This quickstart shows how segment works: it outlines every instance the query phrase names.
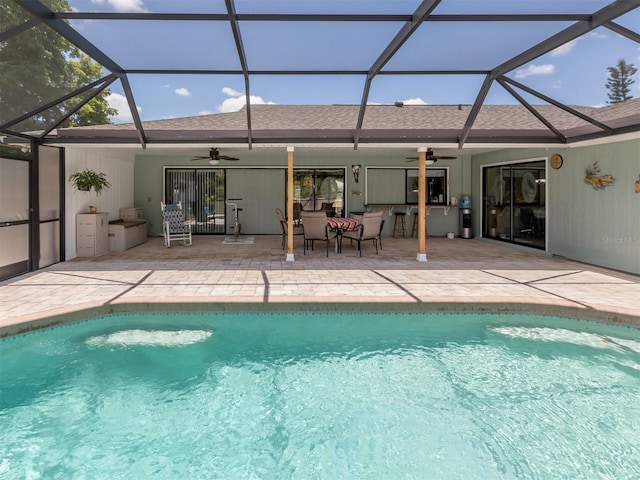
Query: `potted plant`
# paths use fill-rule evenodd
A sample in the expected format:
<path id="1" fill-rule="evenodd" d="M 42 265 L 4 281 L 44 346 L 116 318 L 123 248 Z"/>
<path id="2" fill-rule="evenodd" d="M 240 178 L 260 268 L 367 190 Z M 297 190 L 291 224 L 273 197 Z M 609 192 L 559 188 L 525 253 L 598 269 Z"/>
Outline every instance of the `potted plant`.
<path id="1" fill-rule="evenodd" d="M 103 190 L 109 189 L 111 185 L 106 178 L 106 174 L 100 172 L 99 173 L 89 169 L 85 169 L 84 171 L 75 173 L 70 176 L 69 180 L 74 187 L 79 191 L 89 192 L 93 188 L 97 196 L 101 194 Z M 94 206 L 89 206 L 89 213 L 97 213 L 97 208 Z"/>
<path id="2" fill-rule="evenodd" d="M 96 194 L 100 195 L 102 191 L 108 189 L 111 185 L 106 178 L 106 174 L 102 173 L 99 173 L 89 169 L 85 169 L 84 171 L 75 173 L 70 176 L 69 180 L 78 191 L 89 191 L 93 188 Z"/>

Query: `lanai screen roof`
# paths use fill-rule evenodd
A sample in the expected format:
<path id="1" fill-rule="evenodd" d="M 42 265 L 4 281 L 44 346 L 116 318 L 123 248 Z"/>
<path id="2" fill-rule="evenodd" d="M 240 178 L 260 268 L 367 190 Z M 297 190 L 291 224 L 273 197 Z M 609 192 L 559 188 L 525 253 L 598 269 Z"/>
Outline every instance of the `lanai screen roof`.
<path id="1" fill-rule="evenodd" d="M 248 145 L 286 141 L 360 143 L 424 141 L 463 144 L 478 142 L 509 143 L 568 143 L 582 139 L 638 131 L 640 105 L 636 100 L 597 109 L 592 99 L 580 99 L 581 86 L 598 81 L 604 90 L 600 105 L 605 103 L 606 68 L 630 51 L 638 59 L 640 0 L 331 0 L 164 0 L 67 0 L 73 11 L 56 11 L 58 1 L 0 0 L 0 6 L 14 3 L 25 11 L 23 16 L 4 26 L 0 35 L 0 56 L 7 55 L 21 35 L 32 34 L 53 39 L 63 37 L 101 65 L 104 75 L 100 80 L 71 88 L 60 84 L 43 95 L 21 95 L 23 78 L 17 78 L 14 90 L 0 92 L 0 96 L 20 97 L 19 111 L 0 109 L 0 132 L 47 142 L 134 142 L 144 146 L 154 143 L 242 143 Z M 146 99 L 154 85 L 191 83 L 214 92 L 233 84 L 245 106 L 236 112 L 204 115 L 185 115 L 149 108 L 171 103 L 162 90 L 157 90 L 151 103 Z M 123 95 L 131 122 L 121 125 L 56 129 L 70 113 L 107 87 Z M 558 91 L 552 81 L 542 82 L 526 74 L 556 63 L 562 69 L 563 53 L 590 36 L 606 36 L 617 39 L 604 64 L 591 63 L 597 57 L 584 56 L 583 64 L 564 72 L 565 85 Z M 64 113 L 37 133 L 24 133 L 26 122 L 54 108 Z M 2 75 L 35 74 L 0 57 Z M 284 97 L 274 85 L 287 85 Z M 406 99 L 427 99 L 414 106 Z"/>

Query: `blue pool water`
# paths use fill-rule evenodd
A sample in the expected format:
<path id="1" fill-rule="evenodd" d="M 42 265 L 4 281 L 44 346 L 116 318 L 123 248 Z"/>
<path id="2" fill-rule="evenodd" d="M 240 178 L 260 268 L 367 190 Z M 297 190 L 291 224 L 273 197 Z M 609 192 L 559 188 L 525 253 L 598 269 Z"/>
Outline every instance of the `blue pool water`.
<path id="1" fill-rule="evenodd" d="M 260 314 L 115 315 L 1 340 L 0 344 L 0 479 L 392 479 L 640 479 L 640 330 L 551 317 L 475 314 L 264 313 Z"/>

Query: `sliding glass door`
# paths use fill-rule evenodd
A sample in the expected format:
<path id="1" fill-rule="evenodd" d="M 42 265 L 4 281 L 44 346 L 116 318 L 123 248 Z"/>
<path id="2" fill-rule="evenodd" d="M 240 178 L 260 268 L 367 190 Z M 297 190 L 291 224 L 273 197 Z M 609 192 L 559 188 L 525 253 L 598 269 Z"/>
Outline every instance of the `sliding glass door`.
<path id="1" fill-rule="evenodd" d="M 345 197 L 344 193 L 345 183 L 345 169 L 294 169 L 294 218 L 297 218 L 299 210 L 312 211 L 325 211 L 328 216 L 342 216 L 345 208 Z"/>
<path id="2" fill-rule="evenodd" d="M 546 219 L 545 161 L 538 161 L 488 167 L 483 168 L 483 190 L 484 194 L 483 211 L 483 236 L 539 248 L 545 248 Z"/>
<path id="3" fill-rule="evenodd" d="M 164 195 L 165 203 L 170 204 L 181 202 L 186 219 L 192 226 L 192 233 L 197 234 L 224 234 L 226 221 L 225 194 L 225 169 L 204 168 L 165 168 L 164 179 Z"/>

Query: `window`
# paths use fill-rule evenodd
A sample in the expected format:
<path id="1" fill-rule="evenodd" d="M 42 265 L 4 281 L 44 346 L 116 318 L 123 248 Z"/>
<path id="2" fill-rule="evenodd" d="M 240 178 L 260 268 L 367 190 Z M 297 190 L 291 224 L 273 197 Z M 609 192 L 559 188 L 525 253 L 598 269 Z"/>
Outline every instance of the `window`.
<path id="1" fill-rule="evenodd" d="M 426 173 L 426 203 L 432 205 L 446 205 L 448 200 L 448 172 L 446 168 L 427 168 Z M 418 169 L 408 169 L 406 172 L 406 204 L 418 204 L 418 179 L 419 173 Z"/>
<path id="2" fill-rule="evenodd" d="M 312 211 L 325 211 L 328 216 L 342 216 L 346 206 L 344 202 L 345 169 L 296 169 L 294 172 L 294 219 L 297 219 L 299 210 Z"/>

